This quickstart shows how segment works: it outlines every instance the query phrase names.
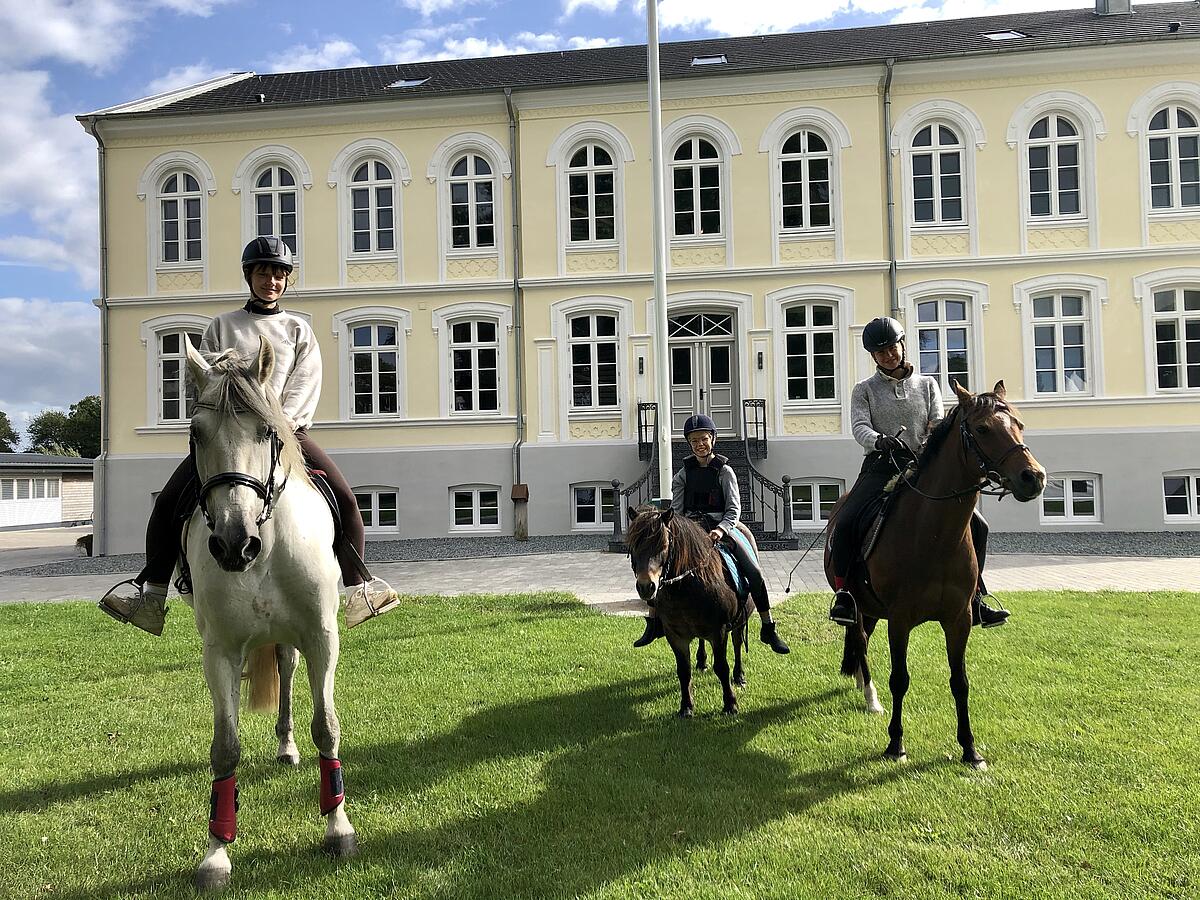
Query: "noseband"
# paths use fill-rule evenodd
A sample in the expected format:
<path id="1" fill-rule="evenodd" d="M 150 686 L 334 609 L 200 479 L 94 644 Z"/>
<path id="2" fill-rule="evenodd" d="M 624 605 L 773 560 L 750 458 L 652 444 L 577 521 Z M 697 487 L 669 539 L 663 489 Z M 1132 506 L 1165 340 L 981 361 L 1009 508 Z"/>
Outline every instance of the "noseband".
<path id="1" fill-rule="evenodd" d="M 996 461 L 990 460 L 969 430 L 966 415 L 960 415 L 960 429 L 964 444 L 971 450 L 983 473 L 983 482 L 980 486 L 980 490 L 991 495 L 1004 497 L 1012 491 L 1004 485 L 1004 477 L 999 471 L 1000 466 L 1012 453 L 1029 450 L 1026 444 L 1018 442 L 1009 447 Z M 995 485 L 999 491 L 983 491 L 985 485 Z"/>
<path id="2" fill-rule="evenodd" d="M 276 487 L 274 483 L 275 474 L 282 451 L 282 443 L 275 428 L 269 428 L 268 433 L 271 446 L 271 460 L 266 480 L 262 481 L 246 473 L 232 471 L 219 473 L 205 480 L 199 490 L 198 505 L 210 530 L 214 529 L 214 520 L 207 506 L 207 498 L 210 492 L 217 487 L 225 485 L 250 487 L 263 501 L 263 508 L 255 522 L 255 526 L 261 526 L 271 518 L 277 498 L 286 486 L 287 477 Z M 195 460 L 195 438 L 189 438 L 190 450 Z M 214 405 L 197 403 L 197 407 L 216 410 Z"/>

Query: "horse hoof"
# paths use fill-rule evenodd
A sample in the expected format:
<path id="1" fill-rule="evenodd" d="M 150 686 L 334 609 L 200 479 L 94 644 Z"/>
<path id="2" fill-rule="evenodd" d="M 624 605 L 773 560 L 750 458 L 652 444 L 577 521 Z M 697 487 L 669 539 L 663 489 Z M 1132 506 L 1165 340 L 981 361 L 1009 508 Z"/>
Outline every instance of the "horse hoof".
<path id="1" fill-rule="evenodd" d="M 322 848 L 324 853 L 335 859 L 349 859 L 358 855 L 358 847 L 355 833 L 326 837 Z"/>
<path id="2" fill-rule="evenodd" d="M 277 763 L 289 766 L 298 766 L 300 761 L 298 753 L 296 754 L 285 754 L 287 753 L 277 755 Z"/>
<path id="3" fill-rule="evenodd" d="M 689 719 L 693 717 L 693 710 L 690 708 L 684 708 L 679 711 L 678 716 L 681 719 Z"/>
<path id="4" fill-rule="evenodd" d="M 735 705 L 724 707 L 722 711 L 724 715 L 735 716 L 738 714 L 738 707 Z"/>
<path id="5" fill-rule="evenodd" d="M 982 757 L 977 759 L 964 759 L 963 762 L 975 771 L 984 772 L 988 771 L 988 764 Z"/>
<path id="6" fill-rule="evenodd" d="M 194 885 L 196 890 L 202 892 L 213 892 L 223 890 L 228 886 L 231 876 L 231 869 L 209 868 L 200 867 L 194 875 Z"/>
<path id="7" fill-rule="evenodd" d="M 733 684 L 740 688 L 744 688 L 747 684 L 747 680 L 742 676 L 738 676 L 733 679 Z"/>
<path id="8" fill-rule="evenodd" d="M 698 663 L 695 667 L 696 672 L 702 672 L 708 670 L 708 665 L 705 663 Z"/>
<path id="9" fill-rule="evenodd" d="M 878 703 L 867 706 L 867 713 L 872 715 L 881 716 L 886 714 L 884 707 Z"/>
<path id="10" fill-rule="evenodd" d="M 901 763 L 907 762 L 907 753 L 903 751 L 896 753 L 885 751 L 883 758 L 892 762 Z"/>

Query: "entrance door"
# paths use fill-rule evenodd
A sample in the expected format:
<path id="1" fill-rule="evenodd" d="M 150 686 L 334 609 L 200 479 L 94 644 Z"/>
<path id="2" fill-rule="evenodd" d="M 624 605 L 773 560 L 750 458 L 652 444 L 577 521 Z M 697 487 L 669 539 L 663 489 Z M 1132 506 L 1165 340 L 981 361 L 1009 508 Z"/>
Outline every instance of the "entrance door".
<path id="1" fill-rule="evenodd" d="M 731 315 L 724 313 L 689 313 L 668 317 L 668 331 L 670 346 L 670 375 L 673 431 L 679 434 L 688 417 L 695 414 L 706 414 L 713 418 L 721 435 L 736 435 L 739 431 L 735 414 L 737 400 L 734 379 L 736 354 Z"/>

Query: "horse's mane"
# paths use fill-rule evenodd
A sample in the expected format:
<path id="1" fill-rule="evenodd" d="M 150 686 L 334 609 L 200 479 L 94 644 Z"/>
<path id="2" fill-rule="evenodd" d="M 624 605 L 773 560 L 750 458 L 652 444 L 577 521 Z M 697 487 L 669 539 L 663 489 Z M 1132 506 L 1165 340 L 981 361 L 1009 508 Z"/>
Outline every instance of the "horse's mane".
<path id="1" fill-rule="evenodd" d="M 720 558 L 713 550 L 713 545 L 706 530 L 682 514 L 676 513 L 671 518 L 667 526 L 672 549 L 673 567 L 677 573 L 693 569 L 701 571 L 714 566 L 720 568 Z M 649 504 L 639 507 L 627 530 L 626 539 L 629 547 L 661 552 L 661 517 L 657 508 Z"/>
<path id="2" fill-rule="evenodd" d="M 305 476 L 306 468 L 299 443 L 278 399 L 269 390 L 265 390 L 251 371 L 251 361 L 236 351 L 230 350 L 224 352 L 212 363 L 207 384 L 203 394 L 204 402 L 209 403 L 220 416 L 232 416 L 248 414 L 259 419 L 276 432 L 281 443 L 280 462 L 285 474 Z"/>
<path id="3" fill-rule="evenodd" d="M 958 429 L 958 415 L 982 413 L 989 416 L 994 414 L 1002 403 L 1012 415 L 1016 411 L 1007 401 L 1003 401 L 993 392 L 975 394 L 970 409 L 965 412 L 958 403 L 952 410 L 934 426 L 927 438 L 919 455 L 919 469 L 924 469 L 935 457 L 949 435 Z"/>

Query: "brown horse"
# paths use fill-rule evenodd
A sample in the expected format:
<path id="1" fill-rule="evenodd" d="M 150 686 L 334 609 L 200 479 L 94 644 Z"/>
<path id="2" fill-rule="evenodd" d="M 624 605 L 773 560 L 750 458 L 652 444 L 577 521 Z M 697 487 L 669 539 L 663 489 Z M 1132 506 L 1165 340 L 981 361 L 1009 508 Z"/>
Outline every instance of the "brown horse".
<path id="1" fill-rule="evenodd" d="M 1047 475 L 1022 441 L 1024 427 L 1015 408 L 1006 401 L 1003 380 L 990 392 L 975 395 L 951 382 L 959 402 L 929 435 L 912 486 L 900 488 L 884 528 L 865 566 L 856 565 L 846 583 L 858 602 L 858 625 L 846 628 L 842 673 L 855 676 L 874 711 L 879 711 L 867 662 L 868 639 L 879 619 L 887 618 L 892 667 L 889 685 L 894 703 L 885 758 L 904 760 L 902 708 L 909 681 L 907 655 L 910 631 L 924 622 L 938 621 L 944 631 L 963 762 L 981 770 L 987 763 L 976 750 L 968 713 L 969 686 L 964 657 L 972 623 L 971 605 L 980 573 L 968 526 L 980 491 L 992 483 L 1024 503 L 1041 495 Z M 825 555 L 826 576 L 833 586 L 828 538 Z"/>
<path id="2" fill-rule="evenodd" d="M 669 509 L 662 513 L 648 504 L 633 511 L 626 538 L 639 596 L 655 607 L 675 657 L 681 692 L 680 718 L 687 718 L 693 715 L 692 675 L 690 648 L 692 639 L 700 639 L 696 667 L 704 668 L 704 641 L 713 647 L 713 669 L 722 684 L 724 713 L 737 714 L 737 701 L 733 692 L 727 656 L 728 639 L 732 633 L 734 648 L 733 684 L 745 686 L 741 655 L 748 619 L 753 607 L 750 599 L 739 600 L 706 529 Z"/>

